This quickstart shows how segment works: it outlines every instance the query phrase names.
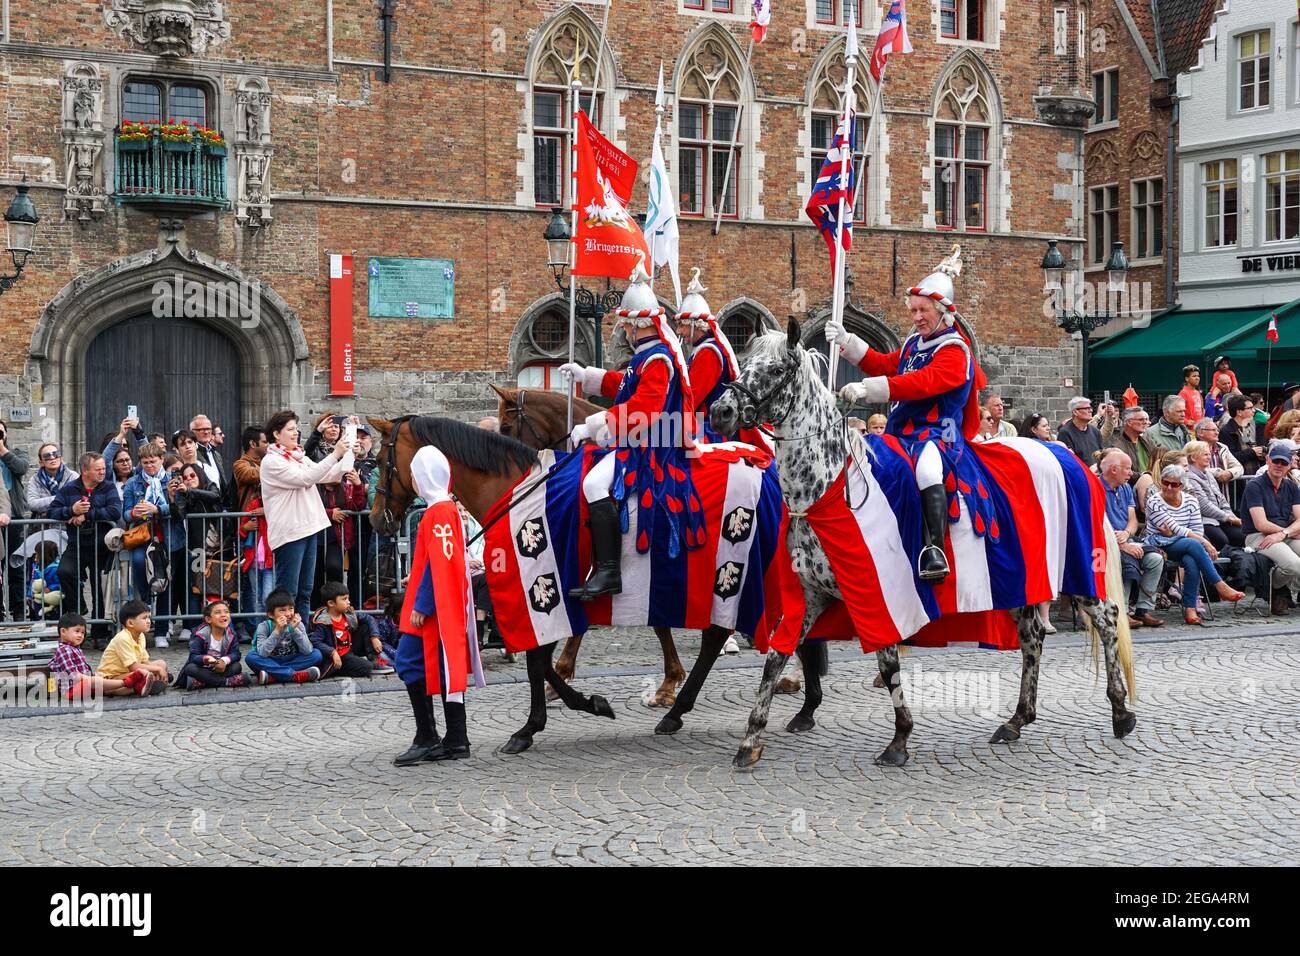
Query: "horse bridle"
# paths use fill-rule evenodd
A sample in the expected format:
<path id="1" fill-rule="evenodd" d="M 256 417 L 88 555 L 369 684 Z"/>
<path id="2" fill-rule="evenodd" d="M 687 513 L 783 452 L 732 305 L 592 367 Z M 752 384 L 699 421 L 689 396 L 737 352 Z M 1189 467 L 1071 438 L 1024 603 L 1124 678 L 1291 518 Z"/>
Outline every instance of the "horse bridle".
<path id="1" fill-rule="evenodd" d="M 382 479 L 377 489 L 376 496 L 383 496 L 384 508 L 382 513 L 385 527 L 394 527 L 395 519 L 391 510 L 392 490 L 391 486 L 393 481 L 413 500 L 417 495 L 402 479 L 397 468 L 397 441 L 401 426 L 415 416 L 405 415 L 391 421 L 392 427 L 381 443 L 380 456 L 384 463 Z"/>
<path id="2" fill-rule="evenodd" d="M 764 421 L 778 426 L 791 412 L 796 396 L 791 394 L 783 413 L 778 417 L 768 413 L 768 406 L 791 381 L 798 372 L 800 367 L 797 358 L 784 376 L 764 395 L 758 396 L 738 379 L 725 383 L 724 389 L 736 392 L 741 397 L 737 398 L 739 428 L 755 428 Z"/>
<path id="3" fill-rule="evenodd" d="M 526 444 L 529 444 L 525 435 L 525 431 L 530 435 L 536 444 L 536 447 L 559 451 L 563 451 L 567 436 L 563 437 L 552 443 L 546 443 L 543 436 L 532 423 L 527 414 L 525 406 L 526 390 L 521 388 L 518 392 L 518 401 L 506 406 L 515 411 L 520 433 L 518 438 Z"/>

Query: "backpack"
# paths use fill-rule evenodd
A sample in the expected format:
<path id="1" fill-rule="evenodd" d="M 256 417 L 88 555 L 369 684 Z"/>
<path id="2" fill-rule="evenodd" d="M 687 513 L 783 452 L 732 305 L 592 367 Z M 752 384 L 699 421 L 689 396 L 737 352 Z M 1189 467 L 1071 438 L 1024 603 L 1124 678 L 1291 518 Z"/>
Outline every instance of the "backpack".
<path id="1" fill-rule="evenodd" d="M 164 542 L 155 537 L 150 540 L 145 549 L 145 577 L 152 595 L 160 595 L 169 588 L 171 579 L 170 557 Z"/>
<path id="2" fill-rule="evenodd" d="M 1258 595 L 1268 594 L 1270 574 L 1273 566 L 1272 560 L 1265 555 L 1257 551 L 1228 546 L 1220 554 L 1229 559 L 1229 565 L 1224 569 L 1223 578 L 1236 589 L 1250 588 Z"/>

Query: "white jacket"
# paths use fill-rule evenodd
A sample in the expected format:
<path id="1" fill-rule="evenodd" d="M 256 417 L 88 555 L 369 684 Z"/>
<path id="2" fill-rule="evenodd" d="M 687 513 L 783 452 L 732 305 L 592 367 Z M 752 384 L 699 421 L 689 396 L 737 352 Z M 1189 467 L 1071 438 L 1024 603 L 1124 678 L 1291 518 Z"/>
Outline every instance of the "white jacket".
<path id="1" fill-rule="evenodd" d="M 316 463 L 305 457 L 299 462 L 268 451 L 261 463 L 262 500 L 266 515 L 268 544 L 273 549 L 315 534 L 329 527 L 331 522 L 315 485 L 342 480 L 342 462 L 331 455 Z"/>

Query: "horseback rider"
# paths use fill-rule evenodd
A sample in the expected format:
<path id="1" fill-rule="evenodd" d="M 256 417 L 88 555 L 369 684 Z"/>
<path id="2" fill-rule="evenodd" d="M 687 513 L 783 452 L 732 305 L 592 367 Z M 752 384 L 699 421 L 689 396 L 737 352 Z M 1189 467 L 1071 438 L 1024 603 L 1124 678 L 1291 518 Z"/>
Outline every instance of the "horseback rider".
<path id="1" fill-rule="evenodd" d="M 691 421 L 697 435 L 702 435 L 708 442 L 720 442 L 729 440 L 716 432 L 709 423 L 708 414 L 713 404 L 726 390 L 727 385 L 739 377 L 739 362 L 733 347 L 702 294 L 708 290 L 699 281 L 700 269 L 694 267 L 690 283 L 677 315 L 677 336 L 690 348 L 689 375 L 695 401 Z M 773 448 L 760 428 L 742 428 L 736 436 L 737 440 L 750 444 L 770 454 Z"/>
<path id="2" fill-rule="evenodd" d="M 593 573 L 584 584 L 570 591 L 569 597 L 587 602 L 606 594 L 621 594 L 621 534 L 627 530 L 629 500 L 637 509 L 637 550 L 647 552 L 658 520 L 668 521 L 668 555 L 677 558 L 683 533 L 688 549 L 704 544 L 703 516 L 686 467 L 685 451 L 691 441 L 684 428 L 687 410 L 695 406 L 682 348 L 648 283 L 649 275 L 640 263 L 635 268 L 617 314 L 619 323 L 628 327 L 635 351 L 626 371 L 612 371 L 568 362 L 559 369 L 569 382 L 577 378 L 587 395 L 598 392 L 616 403 L 608 410 L 596 412 L 574 427 L 571 437 L 575 444 L 588 439 L 609 450 L 591 467 L 583 481 L 583 495 L 588 504 L 593 554 Z"/>
<path id="3" fill-rule="evenodd" d="M 934 272 L 908 291 L 908 304 L 915 330 L 899 350 L 887 354 L 871 351 L 867 343 L 832 319 L 825 327 L 826 340 L 838 344 L 843 355 L 871 377 L 845 385 L 840 391 L 841 398 L 852 403 L 892 403 L 885 432 L 897 438 L 912 460 L 922 503 L 924 544 L 918 560 L 918 576 L 937 585 L 950 573 L 944 546 L 947 524 L 960 518 L 959 488 L 977 535 L 998 537 L 981 467 L 966 442 L 979 430 L 978 391 L 987 383 L 964 334 L 956 326 L 953 279 L 961 272 L 960 246 Z"/>
<path id="4" fill-rule="evenodd" d="M 703 295 L 707 290 L 700 282 L 700 269 L 694 267 L 687 292 L 681 303 L 676 319 L 678 338 L 690 348 L 689 372 L 694 403 L 689 410 L 693 422 L 703 422 L 699 430 L 711 440 L 725 440 L 713 433 L 707 421 L 708 410 L 719 396 L 724 393 L 726 384 L 738 376 L 738 363 L 733 349 L 727 337 L 719 327 L 716 319 Z"/>

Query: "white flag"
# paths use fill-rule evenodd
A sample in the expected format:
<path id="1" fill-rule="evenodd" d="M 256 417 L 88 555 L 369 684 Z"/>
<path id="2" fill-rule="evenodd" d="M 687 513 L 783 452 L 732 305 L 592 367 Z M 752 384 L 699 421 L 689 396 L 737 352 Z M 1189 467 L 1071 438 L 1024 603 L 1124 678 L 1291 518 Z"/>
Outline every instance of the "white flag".
<path id="1" fill-rule="evenodd" d="M 668 264 L 671 273 L 677 304 L 681 303 L 681 287 L 679 271 L 679 234 L 676 203 L 666 169 L 661 146 L 661 130 L 657 127 L 655 132 L 649 182 L 645 228 L 644 232 L 656 267 Z"/>

